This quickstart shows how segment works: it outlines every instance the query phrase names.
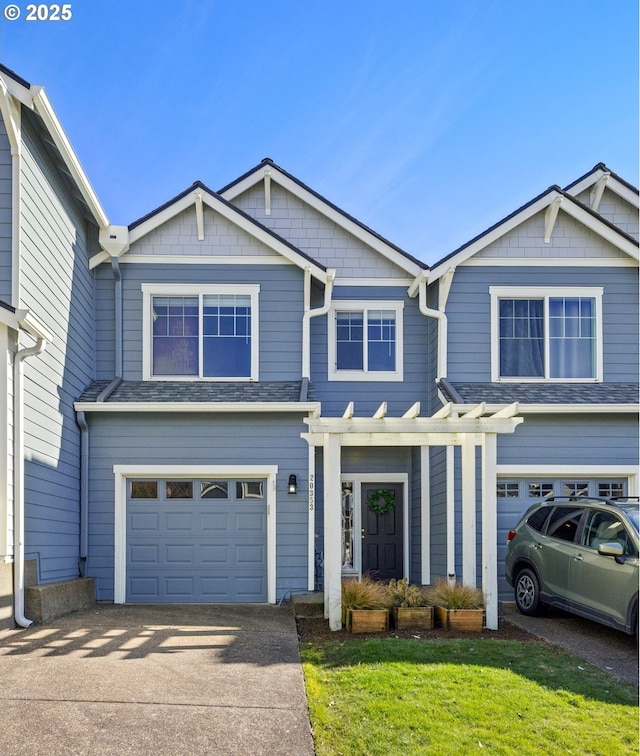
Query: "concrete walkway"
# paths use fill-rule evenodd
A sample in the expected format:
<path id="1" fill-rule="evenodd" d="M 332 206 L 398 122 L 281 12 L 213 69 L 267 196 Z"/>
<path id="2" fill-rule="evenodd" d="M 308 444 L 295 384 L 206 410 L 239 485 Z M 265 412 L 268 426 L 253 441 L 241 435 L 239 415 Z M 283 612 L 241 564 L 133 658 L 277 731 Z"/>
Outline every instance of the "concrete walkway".
<path id="1" fill-rule="evenodd" d="M 531 617 L 523 615 L 518 611 L 514 603 L 502 603 L 500 607 L 500 614 L 503 619 L 552 644 L 561 647 L 593 665 L 615 676 L 639 685 L 639 672 L 638 649 L 634 637 L 585 619 L 550 607 L 540 616 Z"/>
<path id="2" fill-rule="evenodd" d="M 66 617 L 46 626 L 0 632 L 0 753 L 4 756 L 74 756 L 141 755 L 172 756 L 208 754 L 311 756 L 314 752 L 294 619 L 286 608 L 264 605 L 167 606 L 123 606 L 101 605 L 90 611 Z"/>

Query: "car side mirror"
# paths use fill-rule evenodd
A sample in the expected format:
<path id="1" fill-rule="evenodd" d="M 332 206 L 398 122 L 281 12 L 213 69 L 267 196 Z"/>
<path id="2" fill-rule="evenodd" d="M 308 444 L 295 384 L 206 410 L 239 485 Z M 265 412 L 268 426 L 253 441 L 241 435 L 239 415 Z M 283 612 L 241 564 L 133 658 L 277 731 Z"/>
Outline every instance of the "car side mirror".
<path id="1" fill-rule="evenodd" d="M 607 542 L 599 544 L 598 548 L 598 552 L 600 555 L 614 557 L 618 563 L 622 563 L 624 555 L 624 548 L 619 542 Z"/>

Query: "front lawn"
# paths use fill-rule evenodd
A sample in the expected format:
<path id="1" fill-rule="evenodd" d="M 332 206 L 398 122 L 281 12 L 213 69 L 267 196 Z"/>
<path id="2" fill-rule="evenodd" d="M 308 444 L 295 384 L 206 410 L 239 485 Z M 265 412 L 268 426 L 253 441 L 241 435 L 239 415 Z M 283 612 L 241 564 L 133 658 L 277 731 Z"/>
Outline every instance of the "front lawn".
<path id="1" fill-rule="evenodd" d="M 638 724 L 638 692 L 634 685 L 620 681 L 559 650 L 537 643 L 487 639 L 428 640 L 386 637 L 300 644 L 317 755 L 355 756 L 430 754 L 542 754 L 626 756 L 639 753 Z"/>

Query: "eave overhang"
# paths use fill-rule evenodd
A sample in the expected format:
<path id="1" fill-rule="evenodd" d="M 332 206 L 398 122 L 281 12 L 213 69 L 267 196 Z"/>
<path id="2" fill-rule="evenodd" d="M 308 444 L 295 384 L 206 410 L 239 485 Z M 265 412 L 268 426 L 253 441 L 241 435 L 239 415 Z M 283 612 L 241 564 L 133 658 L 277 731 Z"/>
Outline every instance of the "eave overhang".
<path id="1" fill-rule="evenodd" d="M 74 410 L 88 413 L 92 412 L 111 413 L 230 413 L 252 413 L 256 414 L 277 413 L 320 414 L 320 402 L 172 402 L 86 402 L 80 401 L 74 403 Z"/>

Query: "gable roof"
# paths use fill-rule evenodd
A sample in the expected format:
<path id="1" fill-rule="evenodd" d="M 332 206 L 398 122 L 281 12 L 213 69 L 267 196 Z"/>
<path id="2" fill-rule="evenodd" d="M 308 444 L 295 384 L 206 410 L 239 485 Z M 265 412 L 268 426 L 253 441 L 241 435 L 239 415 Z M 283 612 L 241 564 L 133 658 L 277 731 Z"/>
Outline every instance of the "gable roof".
<path id="1" fill-rule="evenodd" d="M 61 168 L 61 176 L 76 189 L 74 193 L 84 206 L 99 228 L 107 227 L 109 222 L 105 212 L 88 178 L 51 105 L 44 89 L 40 86 L 32 85 L 5 66 L 0 63 L 0 111 L 5 122 L 8 136 L 13 148 L 18 146 L 12 143 L 18 138 L 18 128 L 14 121 L 11 108 L 12 98 L 33 113 L 49 136 L 46 146 Z"/>
<path id="2" fill-rule="evenodd" d="M 265 173 L 270 174 L 270 179 L 282 187 L 348 232 L 381 254 L 390 261 L 414 277 L 430 267 L 424 262 L 419 260 L 368 227 L 289 173 L 270 158 L 264 158 L 259 164 L 219 190 L 219 195 L 231 201 L 265 178 Z"/>
<path id="3" fill-rule="evenodd" d="M 327 268 L 309 255 L 229 202 L 199 180 L 174 197 L 130 224 L 126 230 L 128 237 L 119 254 L 124 255 L 131 245 L 182 212 L 200 201 L 212 210 L 299 267 L 304 269 L 309 268 L 312 275 L 324 282 L 327 276 Z M 101 252 L 90 260 L 90 268 L 110 259 L 108 252 Z"/>
<path id="4" fill-rule="evenodd" d="M 624 199 L 636 208 L 640 207 L 640 195 L 638 189 L 609 169 L 603 162 L 597 164 L 588 172 L 565 187 L 565 191 L 573 196 L 575 196 L 590 188 L 595 189 L 600 182 L 609 189 Z"/>
<path id="5" fill-rule="evenodd" d="M 554 204 L 625 253 L 633 259 L 638 260 L 638 241 L 631 236 L 578 200 L 568 192 L 554 185 L 494 225 L 437 262 L 432 268 L 429 277 L 429 281 L 434 281 L 442 276 L 447 270 L 463 263 L 506 234 L 541 211 L 546 210 Z"/>

